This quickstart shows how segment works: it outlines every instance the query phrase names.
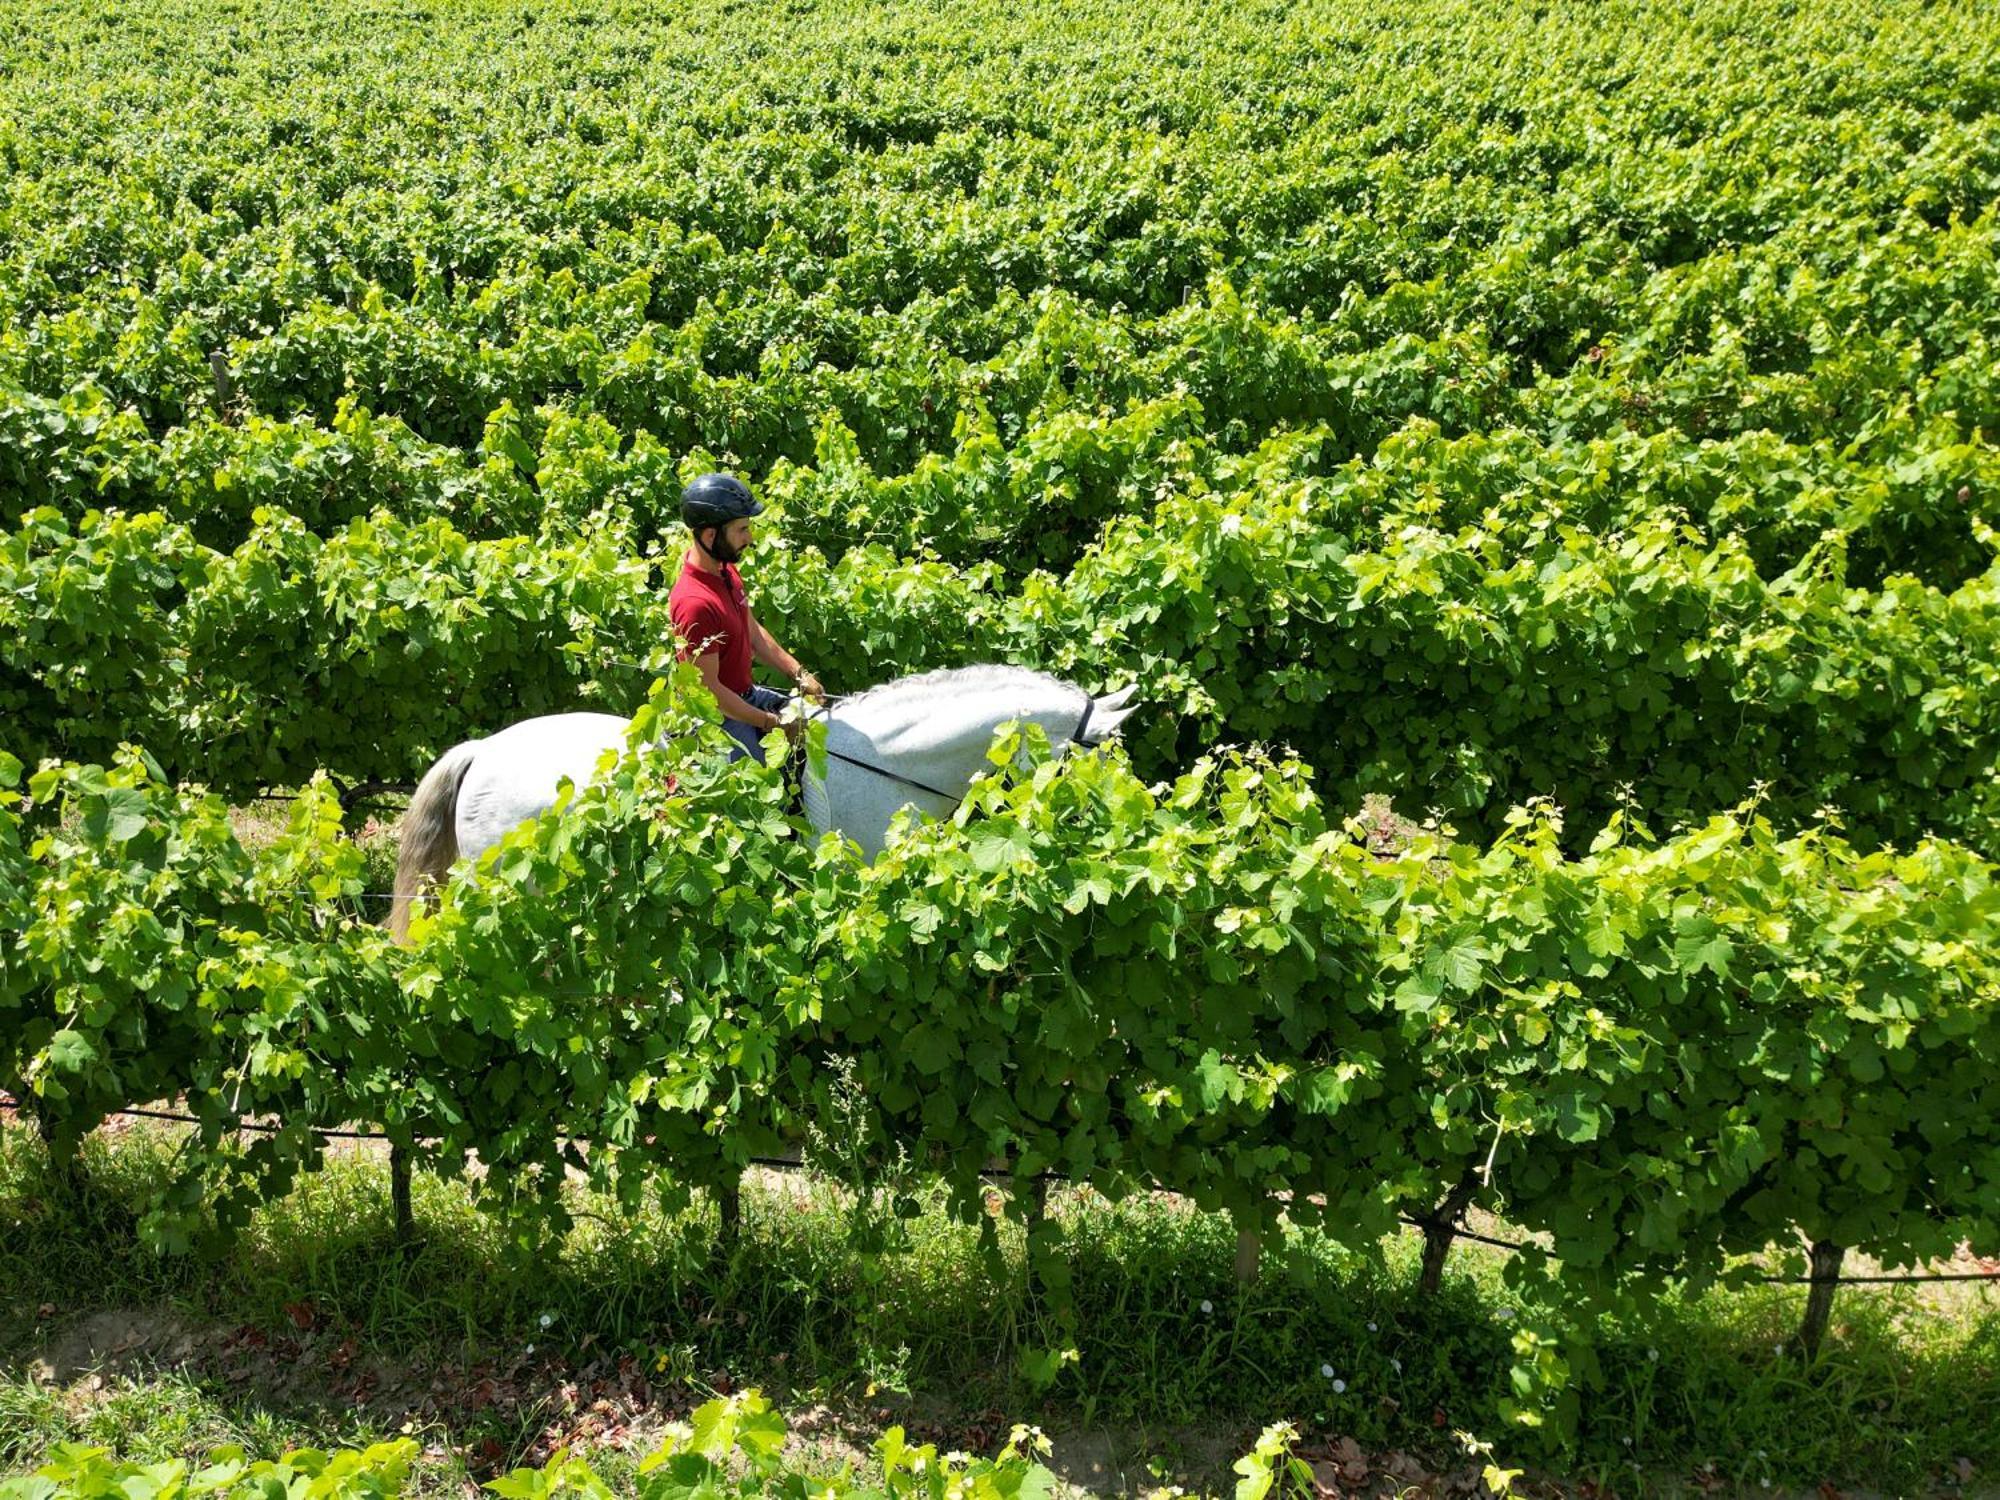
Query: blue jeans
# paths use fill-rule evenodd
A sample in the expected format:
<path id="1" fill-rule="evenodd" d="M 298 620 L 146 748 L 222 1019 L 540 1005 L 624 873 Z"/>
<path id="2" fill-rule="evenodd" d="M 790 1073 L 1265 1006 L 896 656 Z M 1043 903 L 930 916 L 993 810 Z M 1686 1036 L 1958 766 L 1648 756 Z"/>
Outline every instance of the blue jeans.
<path id="1" fill-rule="evenodd" d="M 743 721 L 724 716 L 723 728 L 738 743 L 729 754 L 729 763 L 751 756 L 761 757 L 761 738 L 765 732 Z M 753 685 L 744 697 L 752 706 L 773 713 L 781 712 L 790 701 L 789 696 L 761 685 Z"/>

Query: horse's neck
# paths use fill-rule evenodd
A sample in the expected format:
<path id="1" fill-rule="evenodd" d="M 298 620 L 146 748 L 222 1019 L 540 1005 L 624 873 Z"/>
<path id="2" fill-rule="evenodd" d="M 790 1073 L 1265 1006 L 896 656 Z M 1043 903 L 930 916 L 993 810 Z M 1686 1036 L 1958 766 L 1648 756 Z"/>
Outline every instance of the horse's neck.
<path id="1" fill-rule="evenodd" d="M 1041 722 L 1051 741 L 1060 741 L 1066 732 L 1065 717 L 1076 712 L 1055 684 L 1042 688 L 1032 685 L 953 692 L 946 688 L 931 693 L 890 696 L 878 701 L 862 700 L 846 714 L 837 708 L 831 716 L 830 741 L 837 750 L 848 737 L 886 762 L 929 765 L 934 769 L 948 768 L 968 780 L 982 768 L 996 728 L 1009 720 Z"/>

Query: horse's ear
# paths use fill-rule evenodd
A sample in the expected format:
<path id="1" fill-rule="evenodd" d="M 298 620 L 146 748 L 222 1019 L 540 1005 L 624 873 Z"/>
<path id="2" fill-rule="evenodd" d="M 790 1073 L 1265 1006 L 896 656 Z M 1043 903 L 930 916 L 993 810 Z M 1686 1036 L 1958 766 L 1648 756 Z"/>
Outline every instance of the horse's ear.
<path id="1" fill-rule="evenodd" d="M 1095 698 L 1085 737 L 1086 743 L 1097 744 L 1116 734 L 1122 722 L 1134 712 L 1138 705 L 1129 702 L 1137 688 L 1135 683 L 1106 696 Z"/>

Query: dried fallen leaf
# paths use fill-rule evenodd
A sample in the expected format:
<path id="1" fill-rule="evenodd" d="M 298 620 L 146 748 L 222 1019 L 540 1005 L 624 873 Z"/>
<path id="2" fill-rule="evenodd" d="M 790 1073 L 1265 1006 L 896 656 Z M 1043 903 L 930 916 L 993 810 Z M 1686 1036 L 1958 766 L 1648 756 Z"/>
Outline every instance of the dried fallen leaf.
<path id="1" fill-rule="evenodd" d="M 1408 1454 L 1398 1451 L 1389 1454 L 1385 1461 L 1386 1470 L 1392 1478 L 1406 1484 L 1426 1484 L 1430 1478 L 1429 1472 L 1421 1462 Z"/>

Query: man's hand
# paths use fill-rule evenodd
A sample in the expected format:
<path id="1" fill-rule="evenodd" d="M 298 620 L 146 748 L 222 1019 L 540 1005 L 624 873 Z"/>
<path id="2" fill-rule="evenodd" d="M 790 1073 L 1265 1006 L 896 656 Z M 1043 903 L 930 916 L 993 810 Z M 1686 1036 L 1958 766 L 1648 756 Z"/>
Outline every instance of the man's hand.
<path id="1" fill-rule="evenodd" d="M 826 696 L 822 686 L 814 674 L 802 668 L 794 680 L 804 695 L 816 702 L 824 702 Z"/>

